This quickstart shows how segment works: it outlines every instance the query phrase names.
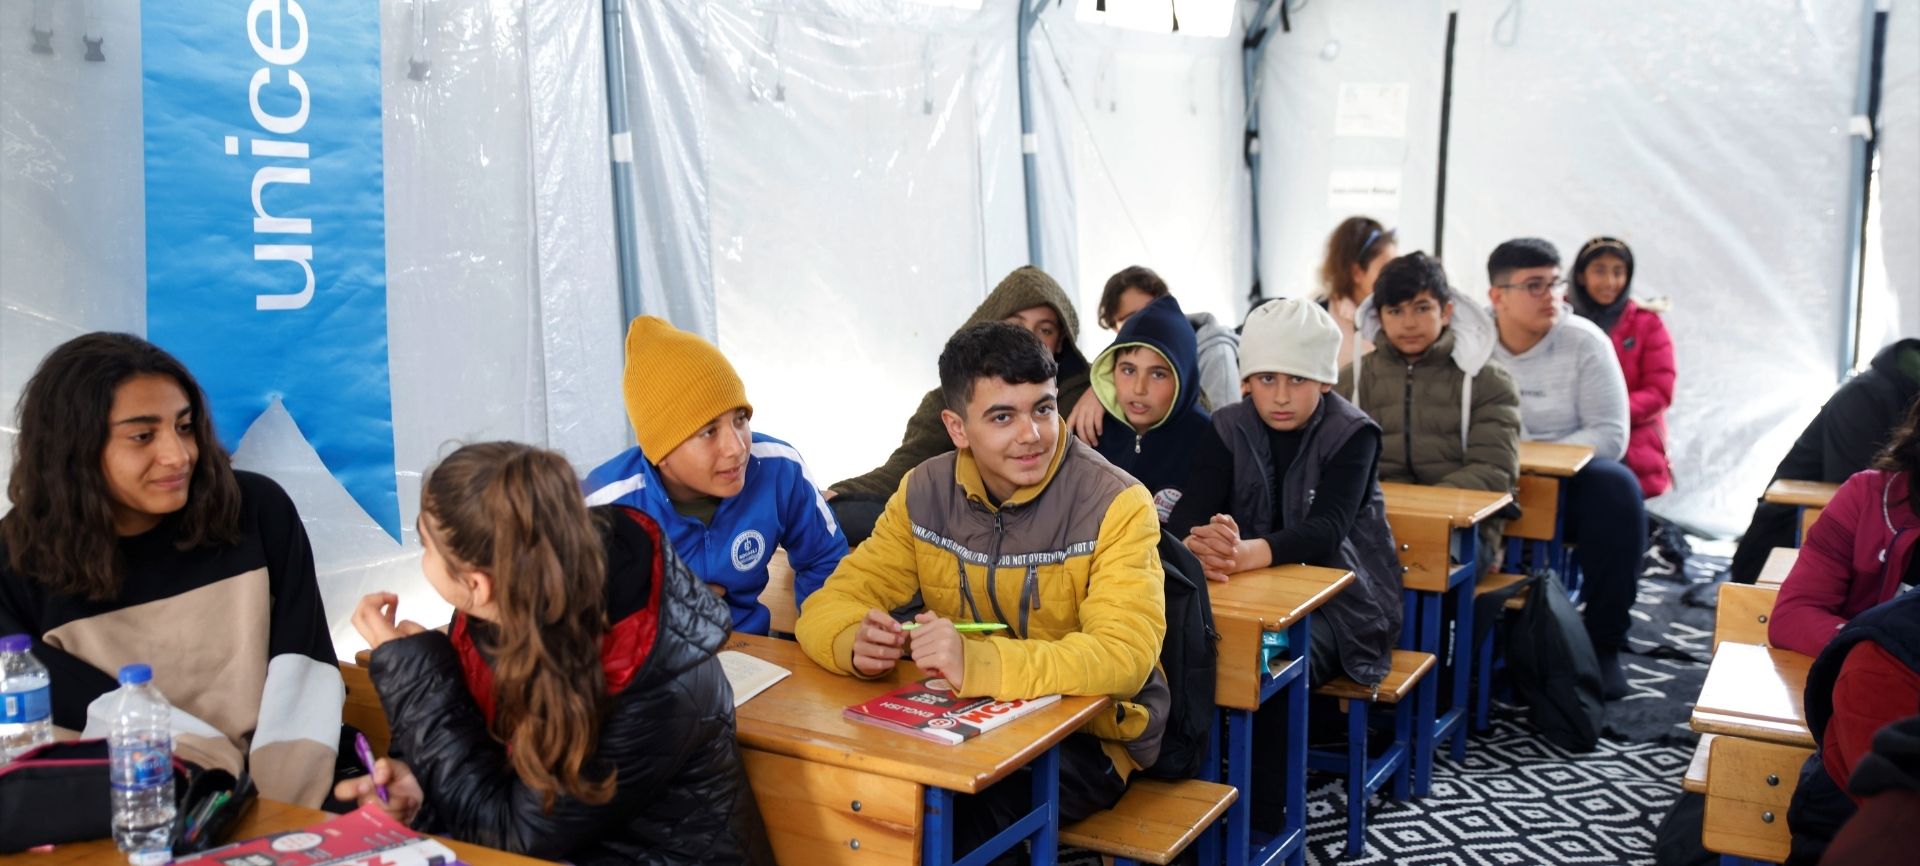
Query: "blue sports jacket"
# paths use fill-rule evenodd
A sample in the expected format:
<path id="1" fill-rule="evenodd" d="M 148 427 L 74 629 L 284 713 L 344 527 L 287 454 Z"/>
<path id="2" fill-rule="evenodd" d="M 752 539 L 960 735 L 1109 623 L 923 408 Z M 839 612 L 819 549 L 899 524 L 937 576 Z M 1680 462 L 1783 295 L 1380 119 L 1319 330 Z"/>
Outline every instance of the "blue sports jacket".
<path id="1" fill-rule="evenodd" d="M 594 469 L 583 483 L 588 505 L 623 504 L 645 512 L 665 529 L 674 550 L 700 580 L 724 588 L 735 631 L 764 635 L 769 631 L 770 611 L 758 599 L 768 581 L 767 564 L 776 545 L 785 549 L 793 569 L 796 604 L 801 605 L 822 585 L 848 551 L 848 542 L 798 451 L 786 442 L 755 432 L 742 493 L 721 501 L 710 525 L 675 511 L 656 469 L 639 447 L 633 447 Z"/>

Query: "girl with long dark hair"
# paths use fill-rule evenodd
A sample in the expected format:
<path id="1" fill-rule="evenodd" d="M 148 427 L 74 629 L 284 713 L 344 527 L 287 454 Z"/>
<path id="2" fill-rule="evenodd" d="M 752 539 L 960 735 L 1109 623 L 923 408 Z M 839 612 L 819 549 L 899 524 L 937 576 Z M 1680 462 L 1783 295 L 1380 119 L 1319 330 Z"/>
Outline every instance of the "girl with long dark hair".
<path id="1" fill-rule="evenodd" d="M 202 766 L 250 770 L 263 796 L 317 807 L 332 782 L 344 692 L 316 581 L 311 549 L 296 509 L 283 490 L 267 477 L 234 469 L 214 433 L 204 394 L 182 363 L 144 339 L 124 334 L 91 333 L 66 342 L 47 356 L 27 383 L 18 406 L 18 432 L 7 492 L 13 508 L 0 522 L 0 633 L 26 633 L 34 638 L 33 653 L 49 668 L 54 725 L 92 737 L 106 734 L 105 695 L 117 688 L 114 672 L 127 663 L 150 663 L 156 684 L 172 703 L 176 755 Z"/>
<path id="2" fill-rule="evenodd" d="M 771 854 L 735 740 L 731 690 L 715 654 L 729 635 L 729 609 L 678 561 L 654 520 L 633 508 L 584 505 L 574 471 L 559 454 L 511 442 L 465 445 L 429 472 L 424 481 L 418 525 L 425 577 L 457 613 L 447 635 L 395 620 L 396 595 L 368 594 L 354 611 L 353 624 L 372 647 L 369 672 L 391 724 L 393 758 L 377 761 L 373 776 L 339 783 L 336 797 L 377 803 L 376 783 L 387 786 L 386 810 L 416 827 L 495 848 L 573 863 L 771 863 Z"/>

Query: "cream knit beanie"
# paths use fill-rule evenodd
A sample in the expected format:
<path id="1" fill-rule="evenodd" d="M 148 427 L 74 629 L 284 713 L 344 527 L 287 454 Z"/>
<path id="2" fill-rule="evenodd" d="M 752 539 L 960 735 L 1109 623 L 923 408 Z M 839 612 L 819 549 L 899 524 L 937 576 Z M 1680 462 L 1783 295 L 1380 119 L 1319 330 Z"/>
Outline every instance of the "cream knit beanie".
<path id="1" fill-rule="evenodd" d="M 1279 373 L 1329 384 L 1336 383 L 1339 373 L 1338 358 L 1343 335 L 1333 317 L 1313 301 L 1301 299 L 1276 299 L 1264 303 L 1249 314 L 1243 329 L 1239 350 L 1240 375 L 1244 378 L 1261 373 Z"/>

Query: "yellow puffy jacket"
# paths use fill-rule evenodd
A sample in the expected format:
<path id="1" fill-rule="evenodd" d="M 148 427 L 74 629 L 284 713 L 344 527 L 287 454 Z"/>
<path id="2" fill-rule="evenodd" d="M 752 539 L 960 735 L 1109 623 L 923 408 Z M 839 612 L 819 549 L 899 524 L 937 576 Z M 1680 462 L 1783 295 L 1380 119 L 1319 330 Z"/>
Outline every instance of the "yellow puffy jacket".
<path id="1" fill-rule="evenodd" d="M 951 452 L 928 460 L 910 472 L 887 504 L 870 538 L 843 559 L 823 587 L 809 598 L 795 628 L 806 654 L 827 669 L 854 676 L 852 649 L 857 627 L 870 609 L 893 610 L 920 594 L 927 609 L 956 622 L 1005 622 L 1012 628 L 993 636 L 967 635 L 961 694 L 1011 700 L 1054 694 L 1111 696 L 1116 701 L 1112 714 L 1098 717 L 1083 729 L 1099 737 L 1122 776 L 1155 760 L 1170 701 L 1165 679 L 1156 667 L 1165 631 L 1164 578 L 1157 551 L 1160 529 L 1154 506 L 1145 488 L 1063 430 L 1046 478 L 993 506 L 970 452 Z"/>

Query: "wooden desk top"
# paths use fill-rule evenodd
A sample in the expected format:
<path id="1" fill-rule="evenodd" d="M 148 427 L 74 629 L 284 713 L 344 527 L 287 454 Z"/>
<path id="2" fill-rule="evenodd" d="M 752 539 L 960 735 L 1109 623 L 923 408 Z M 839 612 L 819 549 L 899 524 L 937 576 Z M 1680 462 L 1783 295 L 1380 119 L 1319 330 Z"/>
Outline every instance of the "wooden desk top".
<path id="1" fill-rule="evenodd" d="M 837 675 L 814 664 L 795 642 L 735 633 L 724 648 L 743 652 L 789 669 L 792 674 L 736 709 L 737 737 L 743 746 L 767 752 L 965 793 L 976 793 L 1040 756 L 1111 704 L 1109 697 L 1063 697 L 1055 704 L 956 746 L 946 746 L 844 719 L 845 707 L 864 701 L 924 676 L 910 660 L 903 660 L 892 674 L 877 681 Z"/>
<path id="2" fill-rule="evenodd" d="M 1341 592 L 1356 579 L 1351 571 L 1298 564 L 1290 564 L 1234 574 L 1228 582 L 1206 581 L 1216 623 L 1224 629 L 1229 621 L 1252 623 L 1263 631 L 1277 631 L 1285 629 Z"/>
<path id="3" fill-rule="evenodd" d="M 1593 458 L 1594 450 L 1591 446 L 1573 444 L 1520 441 L 1519 446 L 1519 460 L 1522 473 L 1560 477 L 1570 477 L 1582 469 Z"/>
<path id="4" fill-rule="evenodd" d="M 319 824 L 336 816 L 316 810 L 290 804 L 261 799 L 256 801 L 231 835 L 231 840 L 236 842 Z M 125 864 L 126 858 L 116 850 L 111 838 L 58 846 L 53 851 L 43 854 L 23 854 L 3 858 L 15 866 L 66 866 L 70 864 Z M 454 850 L 463 862 L 475 866 L 527 866 L 549 862 L 443 838 L 439 840 Z"/>
<path id="5" fill-rule="evenodd" d="M 1728 642 L 1719 644 L 1689 724 L 1695 731 L 1741 737 L 1797 746 L 1812 747 L 1814 742 L 1807 728 L 1803 704 L 1805 684 L 1812 657 L 1788 650 Z"/>
<path id="6" fill-rule="evenodd" d="M 1757 585 L 1780 587 L 1796 563 L 1800 552 L 1800 548 L 1773 548 L 1770 553 L 1756 581 Z"/>
<path id="7" fill-rule="evenodd" d="M 1483 491 L 1388 482 L 1381 482 L 1380 486 L 1384 494 L 1388 511 L 1447 517 L 1451 526 L 1461 528 L 1474 526 L 1485 520 L 1513 501 L 1511 493 Z"/>
<path id="8" fill-rule="evenodd" d="M 1764 499 L 1767 503 L 1822 508 L 1826 507 L 1839 486 L 1838 484 L 1786 479 L 1779 479 L 1772 482 L 1765 492 Z"/>

